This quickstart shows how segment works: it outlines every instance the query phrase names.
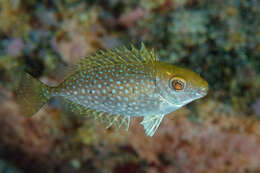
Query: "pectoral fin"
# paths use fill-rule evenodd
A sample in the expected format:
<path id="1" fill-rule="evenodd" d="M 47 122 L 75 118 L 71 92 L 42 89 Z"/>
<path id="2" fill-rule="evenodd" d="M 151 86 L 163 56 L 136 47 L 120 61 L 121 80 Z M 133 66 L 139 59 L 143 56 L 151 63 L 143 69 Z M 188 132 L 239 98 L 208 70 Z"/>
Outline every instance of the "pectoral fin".
<path id="1" fill-rule="evenodd" d="M 147 136 L 153 136 L 160 124 L 164 116 L 165 115 L 155 115 L 151 116 L 146 116 L 144 117 L 142 122 L 141 123 L 144 127 L 145 132 Z"/>

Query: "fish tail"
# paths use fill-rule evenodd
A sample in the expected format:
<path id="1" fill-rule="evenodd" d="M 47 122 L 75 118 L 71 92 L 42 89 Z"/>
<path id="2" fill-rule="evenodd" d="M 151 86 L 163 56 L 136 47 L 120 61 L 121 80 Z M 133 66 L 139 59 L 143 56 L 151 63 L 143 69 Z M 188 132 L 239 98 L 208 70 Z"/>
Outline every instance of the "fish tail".
<path id="1" fill-rule="evenodd" d="M 18 103 L 21 111 L 22 115 L 27 116 L 31 116 L 39 110 L 51 97 L 51 87 L 48 86 L 44 84 L 27 73 L 26 73 L 22 75 L 20 85 L 16 91 Z"/>

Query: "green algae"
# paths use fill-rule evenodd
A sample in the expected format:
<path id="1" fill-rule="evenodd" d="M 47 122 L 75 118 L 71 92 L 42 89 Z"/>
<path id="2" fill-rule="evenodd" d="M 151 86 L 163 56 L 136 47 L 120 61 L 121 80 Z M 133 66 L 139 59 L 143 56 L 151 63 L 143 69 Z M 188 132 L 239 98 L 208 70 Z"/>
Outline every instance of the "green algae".
<path id="1" fill-rule="evenodd" d="M 0 161 L 0 172 L 2 173 L 6 172 L 4 173 L 21 173 L 21 172 L 17 170 L 14 166 L 9 163 L 5 162 L 7 161 L 1 160 Z"/>

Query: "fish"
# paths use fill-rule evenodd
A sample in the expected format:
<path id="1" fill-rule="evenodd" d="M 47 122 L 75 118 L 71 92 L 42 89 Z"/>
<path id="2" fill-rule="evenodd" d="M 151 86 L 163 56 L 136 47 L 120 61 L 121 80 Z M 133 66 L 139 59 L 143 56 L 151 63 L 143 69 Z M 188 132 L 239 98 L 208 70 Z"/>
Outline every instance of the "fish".
<path id="1" fill-rule="evenodd" d="M 17 91 L 17 97 L 21 112 L 25 116 L 32 116 L 46 103 L 51 99 L 55 97 L 59 97 L 63 99 L 68 107 L 71 111 L 80 115 L 87 115 L 93 117 L 101 122 L 105 123 L 107 128 L 113 125 L 117 127 L 125 126 L 127 131 L 132 117 L 143 117 L 142 123 L 146 136 L 153 136 L 161 123 L 165 115 L 170 113 L 195 100 L 206 96 L 208 91 L 208 83 L 198 74 L 188 69 L 159 61 L 154 49 L 148 50 L 142 42 L 139 49 L 132 45 L 119 47 L 118 48 L 101 50 L 80 60 L 70 71 L 70 73 L 56 86 L 49 86 L 34 78 L 30 74 L 25 73 L 22 78 L 21 83 Z"/>

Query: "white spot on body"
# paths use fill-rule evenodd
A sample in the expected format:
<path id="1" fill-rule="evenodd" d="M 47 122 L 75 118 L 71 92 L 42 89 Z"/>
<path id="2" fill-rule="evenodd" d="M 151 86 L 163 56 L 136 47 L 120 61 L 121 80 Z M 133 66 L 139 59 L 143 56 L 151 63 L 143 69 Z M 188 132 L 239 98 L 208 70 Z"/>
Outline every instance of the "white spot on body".
<path id="1" fill-rule="evenodd" d="M 85 89 L 83 87 L 81 90 L 82 95 L 83 94 L 85 93 Z"/>

